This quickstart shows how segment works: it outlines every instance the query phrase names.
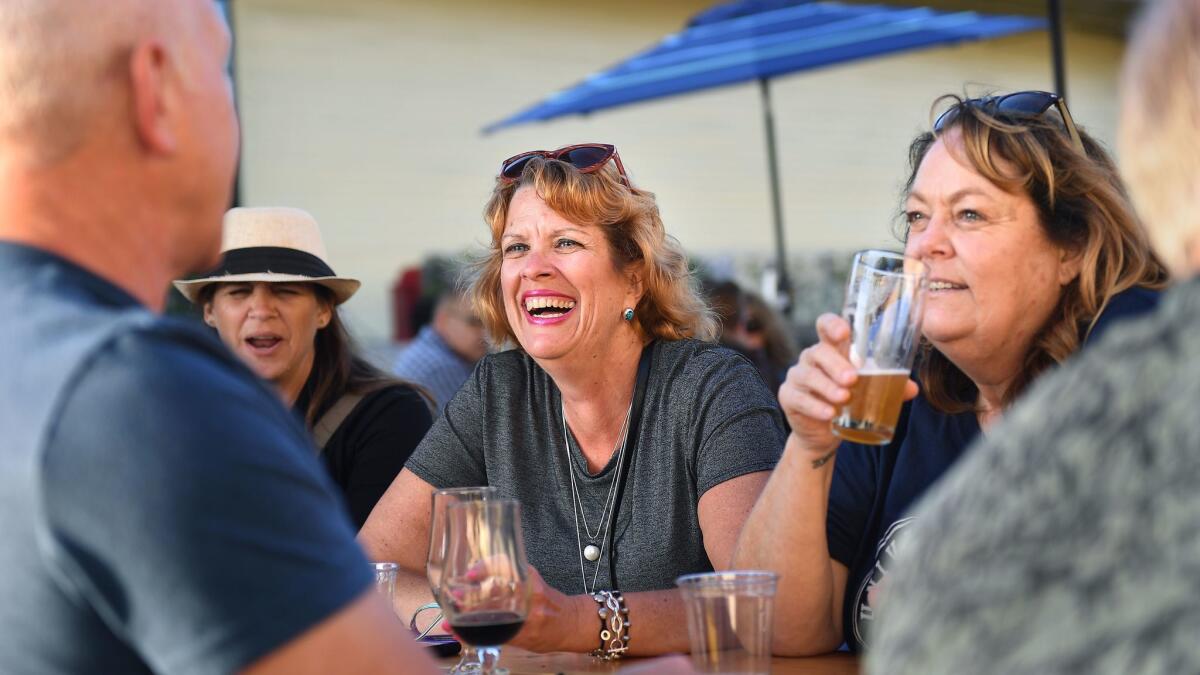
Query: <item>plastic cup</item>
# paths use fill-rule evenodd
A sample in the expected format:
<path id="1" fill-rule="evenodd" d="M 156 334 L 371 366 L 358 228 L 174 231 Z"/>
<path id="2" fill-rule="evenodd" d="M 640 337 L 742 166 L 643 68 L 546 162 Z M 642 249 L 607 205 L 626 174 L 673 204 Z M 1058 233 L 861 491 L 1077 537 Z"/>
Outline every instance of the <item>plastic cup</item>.
<path id="1" fill-rule="evenodd" d="M 770 672 L 773 623 L 773 605 L 778 575 L 765 571 L 727 571 L 680 576 L 676 581 L 684 599 L 688 618 L 689 641 L 693 668 L 702 673 L 734 673 L 757 674 Z"/>
<path id="2" fill-rule="evenodd" d="M 397 580 L 398 568 L 398 564 L 391 562 L 376 562 L 371 564 L 375 579 L 375 589 L 386 601 L 389 607 L 392 607 Z"/>

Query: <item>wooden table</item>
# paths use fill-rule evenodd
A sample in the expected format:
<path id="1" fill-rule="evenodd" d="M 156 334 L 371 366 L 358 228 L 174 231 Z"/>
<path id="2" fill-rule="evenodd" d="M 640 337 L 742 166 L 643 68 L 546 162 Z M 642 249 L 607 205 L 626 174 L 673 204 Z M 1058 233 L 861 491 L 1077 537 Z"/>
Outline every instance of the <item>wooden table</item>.
<path id="1" fill-rule="evenodd" d="M 613 662 L 601 661 L 582 654 L 572 653 L 556 653 L 538 654 L 506 646 L 502 651 L 501 665 L 509 669 L 513 675 L 542 675 L 562 673 L 596 673 L 615 672 L 624 667 L 644 663 L 645 659 L 624 659 Z M 772 675 L 857 675 L 859 671 L 859 659 L 851 654 L 840 653 L 814 657 L 792 658 L 776 657 L 772 659 Z M 441 659 L 438 664 L 448 669 L 459 661 L 457 657 Z"/>

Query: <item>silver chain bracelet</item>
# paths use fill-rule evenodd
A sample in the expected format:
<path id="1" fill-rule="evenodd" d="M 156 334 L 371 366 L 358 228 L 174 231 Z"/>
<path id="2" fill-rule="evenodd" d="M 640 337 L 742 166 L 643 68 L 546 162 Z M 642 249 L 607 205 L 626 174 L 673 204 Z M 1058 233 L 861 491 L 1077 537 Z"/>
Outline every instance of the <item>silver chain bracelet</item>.
<path id="1" fill-rule="evenodd" d="M 600 590 L 593 593 L 592 598 L 599 606 L 598 615 L 601 621 L 600 646 L 590 654 L 595 657 L 606 660 L 618 659 L 628 650 L 630 622 L 628 616 L 629 612 L 619 591 Z"/>

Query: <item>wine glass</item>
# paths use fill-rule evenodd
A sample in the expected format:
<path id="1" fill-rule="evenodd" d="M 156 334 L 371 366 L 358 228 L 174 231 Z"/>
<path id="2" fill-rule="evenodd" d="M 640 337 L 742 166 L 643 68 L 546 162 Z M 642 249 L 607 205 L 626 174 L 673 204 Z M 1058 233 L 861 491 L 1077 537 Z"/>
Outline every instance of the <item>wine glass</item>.
<path id="1" fill-rule="evenodd" d="M 497 498 L 496 488 L 485 486 L 441 489 L 433 492 L 431 502 L 430 540 L 426 568 L 427 577 L 434 598 L 440 605 L 439 588 L 446 551 L 445 522 L 446 506 L 451 503 Z M 469 645 L 464 645 L 459 662 L 452 671 L 456 673 L 472 671 L 479 668 L 480 657 L 476 649 Z M 430 630 L 440 623 L 440 616 L 431 623 Z"/>
<path id="2" fill-rule="evenodd" d="M 480 675 L 508 672 L 497 667 L 501 645 L 512 639 L 524 624 L 530 606 L 530 589 L 521 526 L 521 509 L 518 501 L 509 498 L 449 503 L 446 510 L 446 550 L 438 595 L 444 613 L 455 633 L 462 641 L 478 648 Z"/>

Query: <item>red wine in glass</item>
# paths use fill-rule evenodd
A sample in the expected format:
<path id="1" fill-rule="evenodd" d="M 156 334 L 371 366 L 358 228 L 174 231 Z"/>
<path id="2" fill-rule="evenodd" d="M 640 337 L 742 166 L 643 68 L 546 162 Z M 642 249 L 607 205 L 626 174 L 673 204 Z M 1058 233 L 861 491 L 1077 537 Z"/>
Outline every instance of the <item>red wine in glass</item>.
<path id="1" fill-rule="evenodd" d="M 460 615 L 450 622 L 456 635 L 469 644 L 477 646 L 495 646 L 507 643 L 520 631 L 525 621 L 523 616 L 514 612 L 499 611 L 495 612 L 483 612 Z"/>

